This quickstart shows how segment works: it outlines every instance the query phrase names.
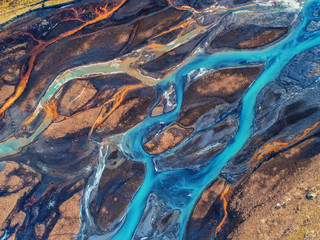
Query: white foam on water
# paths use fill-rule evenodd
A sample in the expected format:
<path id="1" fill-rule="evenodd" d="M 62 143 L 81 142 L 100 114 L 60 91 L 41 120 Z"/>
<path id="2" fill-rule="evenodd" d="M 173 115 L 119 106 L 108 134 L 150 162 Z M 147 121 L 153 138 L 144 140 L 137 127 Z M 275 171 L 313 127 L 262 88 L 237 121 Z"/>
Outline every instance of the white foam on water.
<path id="1" fill-rule="evenodd" d="M 290 11 L 299 11 L 303 8 L 304 2 L 305 1 L 295 0 L 278 0 L 272 1 L 258 0 L 254 2 L 260 6 L 276 8 L 283 8 Z"/>
<path id="2" fill-rule="evenodd" d="M 97 189 L 100 183 L 101 177 L 106 165 L 105 160 L 106 157 L 108 152 L 109 146 L 102 143 L 100 146 L 99 153 L 99 160 L 96 166 L 96 170 L 95 172 L 90 178 L 87 184 L 85 191 L 84 190 L 80 211 L 80 218 L 83 219 L 83 211 L 85 214 L 86 220 L 90 221 L 88 222 L 90 227 L 93 223 L 93 219 L 90 213 L 89 206 L 91 197 L 92 197 L 94 193 Z M 87 226 L 86 222 L 82 222 L 81 230 L 78 236 L 79 237 L 83 239 L 84 235 L 85 237 L 84 231 L 86 230 Z"/>
<path id="3" fill-rule="evenodd" d="M 300 1 L 296 0 L 276 0 L 278 1 L 274 1 L 281 6 L 283 6 L 289 9 L 290 10 L 300 10 L 302 9 L 302 5 L 303 5 Z"/>

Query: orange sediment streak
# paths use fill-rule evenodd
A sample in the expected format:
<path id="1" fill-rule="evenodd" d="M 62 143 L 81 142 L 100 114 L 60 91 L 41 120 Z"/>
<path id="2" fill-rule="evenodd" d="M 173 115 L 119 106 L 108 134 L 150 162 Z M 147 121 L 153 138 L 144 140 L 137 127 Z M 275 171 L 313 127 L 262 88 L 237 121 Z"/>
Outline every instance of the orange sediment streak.
<path id="1" fill-rule="evenodd" d="M 287 142 L 280 142 L 276 141 L 269 143 L 267 143 L 256 152 L 252 158 L 249 164 L 249 168 L 246 172 L 238 182 L 239 183 L 240 183 L 248 176 L 248 172 L 251 170 L 268 154 L 279 151 L 286 147 L 290 146 L 294 144 L 305 137 L 306 136 L 313 130 L 320 125 L 320 121 L 318 121 L 310 127 L 304 130 L 304 132 Z M 230 201 L 230 195 L 226 200 L 226 195 L 231 189 L 229 191 L 229 186 L 227 186 L 224 190 L 222 194 L 220 199 L 223 200 L 224 204 L 224 211 L 225 215 L 221 222 L 216 229 L 216 236 L 219 231 L 220 231 L 223 224 L 226 220 L 227 216 L 227 206 L 229 199 Z"/>
<path id="2" fill-rule="evenodd" d="M 320 69 L 316 69 L 314 72 L 307 74 L 307 77 L 311 77 L 312 75 L 320 73 Z"/>
<path id="3" fill-rule="evenodd" d="M 45 102 L 44 109 L 46 113 L 46 117 L 48 117 L 52 119 L 52 120 L 58 118 L 56 117 L 60 117 L 59 116 L 57 109 L 57 103 L 55 99 L 54 99 L 50 101 L 46 103 Z"/>
<path id="4" fill-rule="evenodd" d="M 37 117 L 40 111 L 40 108 L 36 108 L 36 109 L 33 113 L 23 124 L 23 126 L 25 126 L 31 123 L 36 117 L 36 115 Z"/>
<path id="5" fill-rule="evenodd" d="M 229 185 L 227 185 L 221 195 L 220 200 L 223 201 L 224 216 L 220 223 L 216 228 L 215 237 L 220 230 L 221 232 L 221 229 L 227 218 L 228 214 L 227 209 L 228 203 L 233 192 Z"/>
<path id="6" fill-rule="evenodd" d="M 127 0 L 122 0 L 119 4 L 110 10 L 107 10 L 108 4 L 104 7 L 100 7 L 100 9 L 95 8 L 95 13 L 99 15 L 91 20 L 86 22 L 80 26 L 72 30 L 66 32 L 53 39 L 46 42 L 37 39 L 29 33 L 21 33 L 29 36 L 35 41 L 39 43 L 32 52 L 30 59 L 28 63 L 28 71 L 24 74 L 21 69 L 21 74 L 20 81 L 16 89 L 14 94 L 6 101 L 0 109 L 0 120 L 4 115 L 5 111 L 13 105 L 15 101 L 19 98 L 24 91 L 27 85 L 32 69 L 33 69 L 35 60 L 37 55 L 42 52 L 45 48 L 54 43 L 62 39 L 72 35 L 81 30 L 87 26 L 98 22 L 109 17 L 123 5 Z M 78 16 L 73 19 L 68 20 L 79 20 Z"/>
<path id="7" fill-rule="evenodd" d="M 254 168 L 260 161 L 262 159 L 268 154 L 275 152 L 277 152 L 288 146 L 290 146 L 294 144 L 305 137 L 313 130 L 320 125 L 320 121 L 318 121 L 310 127 L 304 130 L 304 132 L 287 142 L 280 142 L 276 141 L 269 143 L 266 144 L 257 151 L 252 158 L 249 164 L 250 167 L 245 174 L 239 181 L 239 182 L 243 181 L 250 169 Z M 221 231 L 222 226 L 226 220 L 228 215 L 227 210 L 227 206 L 230 199 L 232 193 L 232 189 L 227 185 L 222 194 L 220 200 L 222 201 L 223 199 L 224 209 L 224 217 L 216 229 L 216 230 L 215 237 L 219 231 Z"/>
<path id="8" fill-rule="evenodd" d="M 292 139 L 288 142 L 280 142 L 276 141 L 269 143 L 266 144 L 257 151 L 254 155 L 249 164 L 251 169 L 255 167 L 265 155 L 269 154 L 273 152 L 277 152 L 281 150 L 285 147 L 292 145 L 300 140 L 306 136 L 314 129 L 320 124 L 320 121 L 317 122 L 309 128 L 308 128 L 301 134 Z"/>
<path id="9" fill-rule="evenodd" d="M 152 39 L 154 39 L 163 35 L 169 33 L 173 31 L 181 28 L 184 27 L 193 21 L 194 20 L 190 19 L 189 20 L 178 25 L 173 27 L 168 30 L 164 31 L 161 33 L 153 37 Z"/>
<path id="10" fill-rule="evenodd" d="M 175 8 L 181 10 L 185 10 L 194 12 L 199 13 L 203 12 L 201 11 L 200 11 L 188 6 L 177 6 L 171 1 L 173 0 L 168 0 L 168 3 L 174 7 Z"/>
<path id="11" fill-rule="evenodd" d="M 33 54 L 30 59 L 28 65 L 28 70 L 25 74 L 21 73 L 21 78 L 19 83 L 16 89 L 14 94 L 7 100 L 1 108 L 0 111 L 0 120 L 4 115 L 5 111 L 15 102 L 24 91 L 26 87 L 27 83 L 29 79 L 30 74 L 32 70 L 35 58 L 36 58 L 36 54 Z"/>
<path id="12" fill-rule="evenodd" d="M 102 124 L 105 120 L 108 117 L 118 108 L 123 101 L 125 95 L 128 91 L 139 87 L 142 86 L 142 82 L 141 84 L 135 85 L 130 85 L 122 87 L 113 97 L 104 103 L 101 111 L 98 117 L 92 127 L 89 136 L 90 136 L 95 128 Z M 114 103 L 111 109 L 107 112 L 107 104 L 109 104 L 110 103 Z"/>
<path id="13" fill-rule="evenodd" d="M 23 207 L 24 208 L 30 206 L 31 206 L 37 202 L 38 200 L 39 202 L 39 199 L 46 195 L 52 188 L 50 185 L 39 197 L 35 197 L 35 193 L 28 199 L 26 201 Z"/>
<path id="14" fill-rule="evenodd" d="M 45 111 L 46 115 L 46 119 L 51 121 L 55 119 L 61 115 L 58 114 L 57 105 L 57 100 L 56 102 L 55 98 L 44 104 L 43 109 Z M 23 124 L 23 126 L 25 126 L 31 123 L 38 115 L 40 111 L 40 108 L 37 108 L 33 113 Z"/>
<path id="15" fill-rule="evenodd" d="M 105 19 L 109 17 L 123 5 L 126 1 L 127 0 L 122 0 L 119 5 L 118 5 L 109 11 L 107 11 L 107 9 L 108 5 L 107 5 L 104 7 L 100 7 L 100 10 L 103 12 L 101 13 L 97 10 L 99 9 L 95 9 L 95 13 L 99 15 L 95 18 L 87 22 L 75 29 L 68 31 L 49 41 L 48 44 L 49 45 L 55 42 L 72 35 L 77 32 L 81 30 L 87 26 L 98 22 Z"/>

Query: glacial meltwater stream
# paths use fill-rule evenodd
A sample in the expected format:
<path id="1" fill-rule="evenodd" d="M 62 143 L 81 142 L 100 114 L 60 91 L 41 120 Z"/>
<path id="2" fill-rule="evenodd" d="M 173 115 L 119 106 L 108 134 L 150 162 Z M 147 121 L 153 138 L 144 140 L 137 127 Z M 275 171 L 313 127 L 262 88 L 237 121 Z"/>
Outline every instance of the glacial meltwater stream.
<path id="1" fill-rule="evenodd" d="M 265 48 L 261 47 L 254 50 L 244 50 L 224 51 L 208 54 L 199 46 L 187 59 L 174 69 L 173 73 L 169 71 L 163 74 L 164 79 L 158 76 L 154 77 L 136 69 L 139 64 L 139 57 L 145 52 L 149 54 L 162 54 L 178 47 L 192 39 L 193 35 L 200 35 L 207 31 L 212 31 L 214 24 L 193 29 L 182 38 L 167 44 L 157 44 L 152 43 L 137 51 L 133 50 L 125 56 L 105 62 L 92 63 L 71 68 L 57 75 L 47 86 L 36 105 L 33 114 L 26 119 L 22 126 L 30 131 L 26 134 L 20 130 L 14 137 L 10 137 L 0 142 L 0 158 L 14 155 L 33 142 L 41 134 L 59 117 L 66 119 L 70 116 L 59 116 L 56 105 L 56 101 L 61 93 L 63 86 L 75 79 L 85 79 L 90 76 L 124 74 L 141 81 L 141 84 L 128 85 L 115 93 L 112 101 L 108 100 L 103 107 L 111 101 L 114 105 L 110 109 L 114 110 L 120 105 L 125 93 L 132 88 L 144 85 L 156 85 L 158 93 L 166 91 L 173 87 L 176 95 L 176 106 L 174 110 L 152 117 L 150 113 L 157 104 L 157 102 L 141 122 L 125 133 L 106 137 L 101 142 L 90 139 L 92 132 L 97 125 L 95 121 L 88 136 L 94 147 L 100 147 L 98 161 L 92 163 L 94 172 L 85 184 L 80 208 L 82 224 L 78 238 L 95 240 L 99 239 L 128 240 L 132 239 L 145 211 L 149 195 L 154 193 L 172 209 L 180 212 L 178 221 L 179 227 L 179 240 L 183 239 L 187 224 L 193 209 L 199 198 L 207 186 L 218 177 L 223 168 L 242 148 L 253 133 L 253 124 L 256 112 L 256 99 L 261 90 L 270 82 L 276 80 L 283 69 L 296 55 L 320 44 L 320 31 L 308 32 L 307 27 L 312 21 L 320 23 L 320 0 L 307 0 L 304 4 L 296 22 L 291 28 L 287 37 Z M 264 68 L 261 73 L 248 89 L 241 101 L 241 112 L 238 121 L 238 130 L 236 134 L 223 151 L 210 160 L 208 164 L 200 169 L 188 169 L 160 171 L 154 163 L 155 157 L 164 156 L 169 152 L 153 156 L 143 149 L 143 140 L 146 134 L 152 127 L 160 124 L 167 125 L 176 121 L 179 117 L 179 111 L 182 105 L 185 88 L 194 72 L 208 72 L 223 68 L 253 65 L 264 64 Z M 106 159 L 111 150 L 109 143 L 119 147 L 125 157 L 133 161 L 144 162 L 146 170 L 143 182 L 128 207 L 119 224 L 117 222 L 111 232 L 96 231 L 90 212 L 90 201 L 98 190 L 101 179 L 106 166 Z M 272 7 L 253 6 L 249 5 L 240 10 L 260 11 L 264 12 L 273 11 Z M 109 116 L 101 110 L 101 123 Z M 228 11 L 223 17 L 239 10 L 235 8 Z M 1 240 L 9 238 L 7 230 Z M 96 232 L 100 233 L 92 237 L 85 234 L 95 234 Z M 210 129 L 214 125 L 210 125 L 205 128 Z M 152 49 L 152 44 L 158 46 Z M 279 11 L 275 5 L 275 11 Z M 289 10 L 283 7 L 284 11 Z M 171 148 L 170 153 L 174 152 Z"/>
<path id="2" fill-rule="evenodd" d="M 252 126 L 255 114 L 255 99 L 263 87 L 271 81 L 275 80 L 281 71 L 295 55 L 320 44 L 320 32 L 311 33 L 306 31 L 306 27 L 312 20 L 316 21 L 320 21 L 320 17 L 315 13 L 320 7 L 320 0 L 306 1 L 304 8 L 300 13 L 297 25 L 292 32 L 287 38 L 273 46 L 262 50 L 250 51 L 226 52 L 218 53 L 210 56 L 198 54 L 194 56 L 192 60 L 169 77 L 158 84 L 158 88 L 166 89 L 171 84 L 175 86 L 177 97 L 177 106 L 175 110 L 164 115 L 147 118 L 123 137 L 122 147 L 131 159 L 144 162 L 147 168 L 147 172 L 142 185 L 130 205 L 123 226 L 112 239 L 117 240 L 131 239 L 138 224 L 142 216 L 149 194 L 156 188 L 160 189 L 162 196 L 173 209 L 178 209 L 181 211 L 180 220 L 181 224 L 180 231 L 180 239 L 182 239 L 188 219 L 195 204 L 200 195 L 207 185 L 215 179 L 228 161 L 240 150 L 252 133 Z M 143 150 L 141 143 L 143 136 L 151 125 L 163 122 L 171 122 L 175 120 L 182 103 L 182 99 L 184 86 L 188 73 L 201 68 L 213 68 L 218 69 L 222 67 L 237 66 L 255 62 L 265 62 L 266 66 L 263 72 L 248 90 L 242 102 L 242 108 L 239 123 L 239 130 L 231 143 L 217 156 L 212 159 L 209 164 L 200 171 L 182 170 L 177 170 L 165 172 L 155 172 L 152 157 Z"/>

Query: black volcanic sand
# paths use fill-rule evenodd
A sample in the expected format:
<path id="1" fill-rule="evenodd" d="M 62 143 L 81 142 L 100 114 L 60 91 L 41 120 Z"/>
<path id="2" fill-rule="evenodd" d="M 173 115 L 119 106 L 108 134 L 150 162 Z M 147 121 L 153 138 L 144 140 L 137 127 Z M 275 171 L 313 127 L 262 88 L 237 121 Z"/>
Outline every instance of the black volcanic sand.
<path id="1" fill-rule="evenodd" d="M 209 7 L 215 3 L 222 7 L 227 8 L 233 8 L 252 2 L 251 0 L 241 0 L 225 1 L 219 0 L 215 1 L 211 0 L 204 1 L 198 0 L 172 0 L 173 3 L 178 7 L 182 7 L 182 8 L 186 7 L 190 7 L 198 11 L 200 11 Z"/>
<path id="2" fill-rule="evenodd" d="M 263 69 L 263 65 L 256 65 L 237 68 L 229 68 L 219 70 L 201 77 L 189 85 L 184 92 L 183 100 L 178 121 L 168 126 L 163 126 L 163 130 L 159 131 L 160 126 L 150 129 L 145 138 L 144 148 L 148 153 L 156 155 L 171 149 L 175 150 L 167 156 L 154 158 L 154 162 L 160 171 L 171 169 L 175 169 L 188 168 L 192 169 L 201 167 L 210 159 L 221 151 L 229 142 L 236 132 L 238 127 L 236 119 L 240 111 L 241 107 L 239 101 L 245 93 L 247 89 L 257 77 Z M 204 145 L 218 143 L 206 151 L 202 151 Z M 185 145 L 178 145 L 185 141 Z M 213 128 L 209 126 L 216 124 Z M 173 148 L 180 146 L 177 150 Z M 220 109 L 217 113 L 215 109 Z M 154 137 L 155 133 L 159 133 Z M 197 153 L 201 151 L 201 155 Z"/>
<path id="3" fill-rule="evenodd" d="M 0 199 L 4 207 L 1 211 L 2 235 L 5 229 L 15 234 L 20 239 L 35 237 L 41 239 L 60 234 L 72 237 L 79 232 L 81 221 L 79 216 L 81 195 L 87 180 L 93 172 L 91 168 L 98 160 L 99 147 L 88 139 L 88 135 L 104 103 L 113 97 L 120 88 L 129 85 L 138 85 L 140 81 L 125 74 L 119 74 L 111 76 L 97 76 L 84 79 L 76 79 L 69 82 L 63 87 L 57 103 L 57 110 L 60 115 L 36 140 L 23 149 L 20 153 L 5 159 L 7 164 L 0 173 L 3 182 Z M 167 1 L 146 1 L 142 4 L 138 1 L 128 1 L 113 17 L 90 26 L 69 37 L 55 43 L 40 51 L 36 58 L 26 90 L 0 121 L 3 140 L 19 129 L 21 122 L 26 119 L 37 104 L 42 93 L 58 74 L 70 68 L 100 61 L 106 61 L 125 54 L 146 44 L 151 37 L 175 25 L 191 14 L 168 7 Z M 81 22 L 77 20 L 66 21 L 66 19 L 75 17 L 73 10 L 52 8 L 45 11 L 37 11 L 24 17 L 23 21 L 18 21 L 2 28 L 11 34 L 1 33 L 0 69 L 2 73 L 0 81 L 0 104 L 2 105 L 14 91 L 15 87 L 19 83 L 20 71 L 28 70 L 29 52 L 37 48 L 38 44 L 29 34 L 42 41 L 49 41 L 63 33 L 80 26 Z M 121 156 L 115 156 L 110 153 L 110 161 L 114 160 L 116 165 L 105 169 L 99 188 L 101 193 L 90 206 L 95 221 L 102 230 L 110 229 L 110 224 L 121 217 L 141 183 L 144 175 L 144 166 L 127 160 L 121 164 Z M 127 131 L 142 120 L 156 100 L 155 87 L 144 85 L 128 92 L 125 96 L 121 105 L 92 134 L 91 138 L 97 140 Z M 88 20 L 90 13 L 98 3 L 76 4 L 76 9 L 88 11 L 80 16 L 81 20 Z M 22 129 L 25 135 L 30 136 L 45 117 L 41 115 L 26 129 Z M 81 95 L 83 89 L 87 90 Z M 109 216 L 105 216 L 107 210 Z"/>
<path id="4" fill-rule="evenodd" d="M 254 123 L 254 128 L 255 132 L 237 155 L 231 159 L 222 172 L 223 176 L 232 182 L 241 178 L 243 174 L 248 168 L 248 164 L 256 151 L 267 142 L 271 142 L 275 140 L 282 142 L 287 142 L 295 136 L 301 134 L 306 129 L 301 129 L 301 125 L 311 127 L 314 123 L 318 122 L 320 117 L 318 97 L 319 87 L 312 85 L 317 77 L 309 73 L 314 71 L 312 67 L 318 64 L 313 56 L 320 56 L 319 49 L 320 48 L 316 47 L 298 55 L 285 67 L 279 77 L 273 82 L 266 85 L 258 95 L 256 105 L 256 113 Z"/>
<path id="5" fill-rule="evenodd" d="M 240 27 L 232 29 L 217 36 L 213 40 L 210 45 L 212 49 L 224 48 L 243 49 L 249 49 L 264 46 L 277 40 L 285 35 L 288 31 L 288 27 L 279 28 L 263 27 L 255 25 L 250 25 L 248 26 Z"/>
<path id="6" fill-rule="evenodd" d="M 319 226 L 319 215 L 320 211 L 318 197 L 312 200 L 308 200 L 305 195 L 309 192 L 318 195 L 320 190 L 319 179 L 319 159 L 320 147 L 317 134 L 315 138 L 311 138 L 284 151 L 265 162 L 239 185 L 235 189 L 235 191 L 229 203 L 228 212 L 232 213 L 228 221 L 228 225 L 221 234 L 221 239 L 225 239 L 223 236 L 229 235 L 227 239 L 246 239 L 250 236 L 259 239 L 302 239 L 309 235 L 314 237 L 306 239 L 316 239 L 320 237 Z"/>
<path id="7" fill-rule="evenodd" d="M 319 229 L 319 201 L 317 196 L 320 191 L 319 178 L 319 158 L 320 154 L 319 135 L 319 126 L 313 129 L 309 135 L 302 135 L 305 129 L 301 129 L 301 125 L 310 127 L 319 121 L 318 95 L 319 89 L 312 84 L 317 76 L 313 75 L 314 68 L 318 63 L 314 56 L 319 56 L 319 48 L 316 47 L 298 55 L 285 67 L 276 81 L 267 84 L 259 94 L 256 104 L 256 114 L 254 124 L 255 132 L 238 154 L 233 157 L 224 168 L 220 175 L 221 179 L 213 182 L 206 188 L 194 209 L 184 236 L 192 238 L 193 230 L 200 232 L 205 240 L 214 234 L 217 227 L 224 215 L 221 194 L 225 181 L 231 185 L 232 194 L 227 206 L 228 217 L 221 230 L 218 233 L 215 239 L 301 239 L 318 239 L 320 235 Z M 292 143 L 266 154 L 254 168 L 249 168 L 250 163 L 256 151 L 268 143 L 278 142 L 285 143 L 293 139 L 297 140 Z M 309 201 L 306 197 L 307 194 L 313 194 L 314 199 Z M 211 186 L 220 183 L 213 191 Z M 208 228 L 200 228 L 207 225 L 212 227 Z M 295 136 L 304 136 L 298 139 Z"/>
<path id="8" fill-rule="evenodd" d="M 252 237 L 255 239 L 303 239 L 305 235 L 319 236 L 319 206 L 318 193 L 320 193 L 319 176 L 319 162 L 320 146 L 318 140 L 319 132 L 309 138 L 270 157 L 265 158 L 261 166 L 240 181 L 231 185 L 232 190 L 232 194 L 227 206 L 227 218 L 221 230 L 217 234 L 215 239 L 236 239 L 243 240 Z M 224 217 L 223 204 L 221 197 L 223 191 L 226 183 L 224 179 L 218 178 L 207 187 L 198 201 L 188 222 L 188 226 L 184 235 L 185 239 L 197 239 L 200 235 L 202 239 L 211 239 L 215 234 L 215 229 Z M 305 197 L 309 193 L 315 194 L 315 199 L 309 200 Z"/>
<path id="9" fill-rule="evenodd" d="M 141 68 L 146 70 L 150 72 L 161 72 L 159 73 L 165 72 L 165 70 L 175 67 L 176 67 L 177 63 L 179 63 L 183 61 L 200 42 L 204 39 L 205 35 L 206 34 L 203 34 L 193 39 L 187 43 L 172 50 L 167 52 L 161 56 L 142 65 Z"/>
<path id="10" fill-rule="evenodd" d="M 220 70 L 207 75 L 199 79 L 190 85 L 184 93 L 182 105 L 180 112 L 181 117 L 178 121 L 184 125 L 187 126 L 194 124 L 200 116 L 204 114 L 212 108 L 221 104 L 226 103 L 230 104 L 236 102 L 245 92 L 248 87 L 260 73 L 264 67 L 261 66 L 256 66 L 252 67 L 234 68 Z"/>
<path id="11" fill-rule="evenodd" d="M 90 204 L 90 209 L 91 213 L 95 220 L 97 225 L 103 230 L 110 228 L 117 223 L 131 201 L 138 188 L 139 188 L 143 180 L 145 171 L 144 164 L 142 163 L 138 163 L 126 160 L 125 160 L 113 169 L 108 169 L 108 168 L 103 171 L 98 190 L 98 195 Z"/>
<path id="12" fill-rule="evenodd" d="M 126 74 L 116 74 L 107 76 L 96 76 L 72 80 L 63 86 L 56 102 L 57 118 L 31 143 L 19 150 L 19 153 L 2 158 L 0 165 L 0 239 L 8 232 L 14 239 L 74 239 L 81 230 L 82 220 L 79 213 L 85 215 L 83 197 L 95 177 L 99 177 L 98 166 L 105 162 L 105 167 L 87 206 L 95 226 L 85 230 L 89 234 L 110 234 L 119 227 L 129 205 L 142 183 L 146 170 L 143 163 L 131 161 L 120 148 L 119 136 L 132 128 L 151 115 L 150 110 L 155 104 L 159 107 L 157 114 L 168 113 L 176 107 L 175 90 L 171 91 L 169 99 L 155 86 L 144 84 L 139 80 Z M 68 69 L 83 65 L 106 61 L 126 55 L 153 42 L 165 44 L 177 39 L 181 30 L 177 29 L 153 39 L 156 36 L 184 22 L 191 16 L 202 27 L 216 20 L 217 15 L 206 16 L 199 12 L 213 1 L 171 1 L 174 7 L 166 0 L 129 0 L 109 18 L 87 26 L 76 33 L 44 47 L 40 43 L 50 41 L 96 17 L 94 9 L 102 4 L 97 1 L 78 1 L 73 3 L 74 11 L 69 7 L 59 9 L 53 7 L 32 12 L 1 26 L 0 41 L 0 107 L 14 92 L 22 75 L 32 68 L 26 89 L 0 120 L 1 142 L 10 137 L 30 137 L 46 117 L 42 111 L 29 125 L 22 126 L 23 122 L 30 117 L 47 88 L 57 76 Z M 292 137 L 291 132 L 302 132 L 301 126 L 310 126 L 319 119 L 317 96 L 319 89 L 310 90 L 317 76 L 307 77 L 313 69 L 314 63 L 309 59 L 319 59 L 319 48 L 297 56 L 276 81 L 269 84 L 262 90 L 257 100 L 254 128 L 256 133 L 224 169 L 220 177 L 210 184 L 202 195 L 193 211 L 185 232 L 184 239 L 209 239 L 214 236 L 216 228 L 224 217 L 222 193 L 228 183 L 235 190 L 228 205 L 228 219 L 216 237 L 235 239 L 248 229 L 246 222 L 254 221 L 258 218 L 251 219 L 248 212 L 254 214 L 256 208 L 265 206 L 269 200 L 276 200 L 294 185 L 297 175 L 311 182 L 309 174 L 316 173 L 318 153 L 318 135 L 275 155 L 268 155 L 265 162 L 242 182 L 238 182 L 248 168 L 248 164 L 255 151 L 266 142 L 274 140 L 289 141 Z M 158 171 L 181 169 L 197 170 L 225 148 L 238 130 L 238 119 L 241 108 L 241 100 L 247 90 L 263 70 L 263 63 L 217 70 L 190 82 L 184 89 L 182 106 L 177 121 L 167 124 L 159 124 L 147 132 L 143 141 L 143 147 L 152 157 Z M 289 33 L 290 27 L 283 25 L 277 27 L 257 25 L 234 26 L 210 39 L 216 29 L 211 28 L 189 41 L 161 55 L 150 50 L 149 57 L 141 58 L 133 67 L 147 75 L 163 77 L 190 56 L 197 47 L 208 48 L 211 52 L 227 49 L 250 49 L 265 46 L 281 39 Z M 153 216 L 154 223 L 146 222 L 138 226 L 137 231 L 141 236 L 147 228 L 157 239 L 164 233 L 168 233 L 168 238 L 177 239 L 179 233 L 178 210 L 170 208 L 154 194 L 150 194 L 145 212 L 146 216 Z M 121 89 L 140 84 L 123 95 L 120 106 L 113 109 L 115 103 L 111 101 Z M 251 1 L 218 1 L 219 6 L 227 8 L 238 7 Z M 97 126 L 93 128 L 99 115 L 104 107 L 112 112 Z M 243 199 L 258 199 L 267 188 L 266 198 L 250 206 L 246 205 Z M 281 234 L 300 234 L 299 227 L 280 230 Z M 302 185 L 305 191 L 319 191 L 317 186 Z M 102 142 L 109 147 L 105 156 L 101 156 Z M 31 56 L 37 52 L 33 66 L 29 66 Z M 314 222 L 318 219 L 313 215 L 308 218 Z M 186 5 L 196 10 L 185 10 Z M 272 218 L 265 220 L 271 226 Z M 299 93 L 291 98 L 290 93 Z M 313 229 L 320 229 L 311 224 Z"/>
<path id="13" fill-rule="evenodd" d="M 220 198 L 220 196 L 223 191 L 225 187 L 226 182 L 223 178 L 219 178 L 215 180 L 205 189 L 200 198 L 195 206 L 190 218 L 188 222 L 186 230 L 184 234 L 184 239 L 192 240 L 201 238 L 202 239 L 210 239 L 214 236 L 216 227 L 218 226 L 224 216 L 223 207 L 223 203 Z"/>

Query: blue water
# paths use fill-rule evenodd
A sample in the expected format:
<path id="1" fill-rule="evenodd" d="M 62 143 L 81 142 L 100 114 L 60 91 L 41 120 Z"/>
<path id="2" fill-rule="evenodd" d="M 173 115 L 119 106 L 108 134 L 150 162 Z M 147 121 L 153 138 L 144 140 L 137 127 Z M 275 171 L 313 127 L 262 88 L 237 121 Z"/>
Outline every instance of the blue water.
<path id="1" fill-rule="evenodd" d="M 137 126 L 126 133 L 122 141 L 122 147 L 131 159 L 145 163 L 147 171 L 142 185 L 132 201 L 127 213 L 124 224 L 112 239 L 115 240 L 122 240 L 131 239 L 137 226 L 141 219 L 148 196 L 152 192 L 161 193 L 161 198 L 166 201 L 168 205 L 174 209 L 179 209 L 181 212 L 180 221 L 181 225 L 180 232 L 180 239 L 182 239 L 187 222 L 193 208 L 197 200 L 207 185 L 215 179 L 226 164 L 243 146 L 251 135 L 253 131 L 252 126 L 255 114 L 255 101 L 259 93 L 264 86 L 271 81 L 275 80 L 282 70 L 290 61 L 295 55 L 315 46 L 320 44 L 320 32 L 309 33 L 305 31 L 307 25 L 311 20 L 320 21 L 319 17 L 313 16 L 314 11 L 320 7 L 320 0 L 307 1 L 299 17 L 298 24 L 288 37 L 272 47 L 251 51 L 224 52 L 212 55 L 199 54 L 194 56 L 189 62 L 157 85 L 159 89 L 166 90 L 170 85 L 174 85 L 177 93 L 177 106 L 175 110 L 171 112 L 160 116 L 147 118 Z M 170 123 L 177 119 L 182 102 L 184 85 L 188 75 L 191 71 L 203 68 L 213 68 L 217 69 L 222 67 L 237 66 L 256 62 L 265 62 L 266 66 L 263 72 L 249 89 L 244 97 L 242 101 L 243 104 L 239 121 L 239 128 L 237 134 L 228 146 L 217 156 L 210 160 L 209 164 L 200 171 L 182 170 L 176 170 L 164 172 L 156 172 L 151 156 L 144 151 L 141 144 L 144 135 L 150 126 L 161 122 Z"/>

